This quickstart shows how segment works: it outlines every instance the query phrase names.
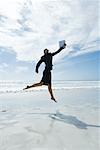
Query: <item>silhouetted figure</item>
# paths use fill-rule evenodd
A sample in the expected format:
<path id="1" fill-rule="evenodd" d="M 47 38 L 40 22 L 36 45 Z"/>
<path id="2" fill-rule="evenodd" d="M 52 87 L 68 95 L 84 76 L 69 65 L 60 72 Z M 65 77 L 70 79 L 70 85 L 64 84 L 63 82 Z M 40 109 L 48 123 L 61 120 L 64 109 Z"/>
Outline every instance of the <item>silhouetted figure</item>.
<path id="1" fill-rule="evenodd" d="M 66 44 L 63 44 L 65 45 L 55 52 L 51 53 L 50 54 L 48 49 L 46 49 L 44 50 L 44 54 L 39 61 L 36 66 L 36 70 L 35 70 L 37 74 L 38 72 L 39 67 L 44 61 L 45 65 L 45 68 L 43 72 L 43 76 L 40 82 L 32 85 L 30 86 L 28 86 L 23 90 L 28 89 L 34 87 L 45 85 L 49 86 L 48 87 L 48 90 L 51 96 L 51 99 L 55 101 L 56 102 L 57 102 L 54 97 L 52 90 L 51 77 L 51 72 L 53 64 L 52 66 L 52 60 L 53 56 L 54 56 L 60 52 L 60 51 L 66 47 Z"/>

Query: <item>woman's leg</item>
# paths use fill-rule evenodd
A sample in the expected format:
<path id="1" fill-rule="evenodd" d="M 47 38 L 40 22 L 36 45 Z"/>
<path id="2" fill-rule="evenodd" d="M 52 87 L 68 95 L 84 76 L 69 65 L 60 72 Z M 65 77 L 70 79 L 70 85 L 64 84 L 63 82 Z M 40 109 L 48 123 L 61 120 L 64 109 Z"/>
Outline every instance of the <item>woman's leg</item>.
<path id="1" fill-rule="evenodd" d="M 55 101 L 56 102 L 57 102 L 54 97 L 51 84 L 48 84 L 48 90 L 51 96 L 51 99 Z"/>
<path id="2" fill-rule="evenodd" d="M 28 89 L 34 87 L 42 86 L 43 84 L 43 82 L 38 82 L 40 83 L 36 83 L 30 86 L 28 86 L 22 90 Z"/>

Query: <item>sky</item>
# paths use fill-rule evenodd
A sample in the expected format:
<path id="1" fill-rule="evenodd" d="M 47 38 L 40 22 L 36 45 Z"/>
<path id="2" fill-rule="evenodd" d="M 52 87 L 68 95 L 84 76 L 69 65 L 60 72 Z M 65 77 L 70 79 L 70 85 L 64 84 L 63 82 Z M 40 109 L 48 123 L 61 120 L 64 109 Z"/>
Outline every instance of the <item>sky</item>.
<path id="1" fill-rule="evenodd" d="M 99 18 L 99 1 L 97 0 L 37 0 L 0 0 L 0 80 L 35 80 L 37 81 L 41 79 L 42 74 L 44 67 L 43 63 L 39 69 L 39 74 L 35 74 L 35 68 L 36 64 L 43 54 L 43 49 L 47 48 L 52 52 L 53 52 L 59 49 L 59 40 L 66 40 L 67 47 L 63 50 L 56 56 L 54 57 L 53 62 L 53 67 L 52 76 L 53 80 L 99 80 L 99 71 L 100 67 L 99 66 L 100 48 L 99 43 L 100 43 L 99 24 L 100 19 Z"/>

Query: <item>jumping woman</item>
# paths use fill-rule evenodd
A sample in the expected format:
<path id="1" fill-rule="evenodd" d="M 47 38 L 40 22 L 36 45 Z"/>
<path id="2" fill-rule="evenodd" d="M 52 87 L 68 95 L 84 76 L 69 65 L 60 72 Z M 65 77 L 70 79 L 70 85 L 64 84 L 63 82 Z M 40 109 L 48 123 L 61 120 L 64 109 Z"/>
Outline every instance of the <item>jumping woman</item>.
<path id="1" fill-rule="evenodd" d="M 38 62 L 36 66 L 36 70 L 35 68 L 36 73 L 38 73 L 39 66 L 44 62 L 45 64 L 45 68 L 43 72 L 43 76 L 40 82 L 38 83 L 36 83 L 26 87 L 25 89 L 24 87 L 24 90 L 27 89 L 40 86 L 45 85 L 49 86 L 48 87 L 48 90 L 51 96 L 51 99 L 55 101 L 56 102 L 57 102 L 55 98 L 54 97 L 52 89 L 51 79 L 51 75 L 52 65 L 53 67 L 52 62 L 53 56 L 54 56 L 60 52 L 62 52 L 60 51 L 66 47 L 66 44 L 64 44 L 64 46 L 59 48 L 56 52 L 50 53 L 48 49 L 46 49 L 44 50 L 44 54 Z"/>

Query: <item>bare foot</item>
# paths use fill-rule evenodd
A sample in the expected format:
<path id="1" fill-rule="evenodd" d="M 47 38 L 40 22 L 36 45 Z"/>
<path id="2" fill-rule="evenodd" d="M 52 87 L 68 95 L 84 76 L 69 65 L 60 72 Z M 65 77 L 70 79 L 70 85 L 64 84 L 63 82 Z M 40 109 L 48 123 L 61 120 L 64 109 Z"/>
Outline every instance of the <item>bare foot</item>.
<path id="1" fill-rule="evenodd" d="M 55 101 L 57 103 L 56 99 L 53 97 L 51 97 L 51 100 Z"/>
<path id="2" fill-rule="evenodd" d="M 29 86 L 27 86 L 27 87 L 22 90 L 25 90 L 29 88 L 31 87 Z"/>

